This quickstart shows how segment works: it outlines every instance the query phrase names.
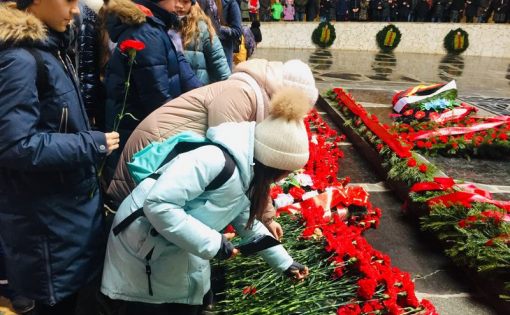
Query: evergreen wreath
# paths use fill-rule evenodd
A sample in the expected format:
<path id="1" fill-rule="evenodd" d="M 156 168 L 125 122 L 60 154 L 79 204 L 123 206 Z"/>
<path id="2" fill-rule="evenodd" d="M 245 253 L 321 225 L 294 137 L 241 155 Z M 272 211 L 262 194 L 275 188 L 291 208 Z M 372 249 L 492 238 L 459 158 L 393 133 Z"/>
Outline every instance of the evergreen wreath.
<path id="1" fill-rule="evenodd" d="M 445 36 L 444 41 L 444 46 L 449 54 L 460 54 L 466 50 L 469 46 L 469 36 L 467 32 L 460 28 L 452 30 Z"/>
<path id="2" fill-rule="evenodd" d="M 376 34 L 376 40 L 378 45 L 382 52 L 390 52 L 395 49 L 398 45 L 401 39 L 401 33 L 399 29 L 393 24 L 389 24 Z"/>
<path id="3" fill-rule="evenodd" d="M 334 26 L 333 26 L 330 22 L 327 21 L 319 23 L 318 27 L 313 31 L 312 36 L 312 42 L 322 48 L 326 48 L 331 46 L 336 38 L 336 34 Z"/>

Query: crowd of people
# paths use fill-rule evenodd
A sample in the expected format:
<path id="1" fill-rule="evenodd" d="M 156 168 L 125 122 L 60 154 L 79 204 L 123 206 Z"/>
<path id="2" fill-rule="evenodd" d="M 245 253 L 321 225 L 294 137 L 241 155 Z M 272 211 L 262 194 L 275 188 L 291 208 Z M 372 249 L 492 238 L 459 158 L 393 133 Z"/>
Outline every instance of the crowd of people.
<path id="1" fill-rule="evenodd" d="M 370 21 L 397 22 L 447 22 L 486 23 L 490 21 L 497 23 L 510 23 L 510 0 L 239 0 L 242 10 L 249 13 L 244 15 L 251 20 L 270 21 Z"/>
<path id="2" fill-rule="evenodd" d="M 223 230 L 231 223 L 245 241 L 265 235 L 279 239 L 283 234 L 269 197 L 270 184 L 305 165 L 308 159 L 308 140 L 303 118 L 317 100 L 318 92 L 311 69 L 302 61 L 273 62 L 261 59 L 247 59 L 262 36 L 256 22 L 250 27 L 242 27 L 240 7 L 235 0 L 80 0 L 15 0 L 0 3 L 0 229 L 0 295 L 9 298 L 17 313 L 44 315 L 74 314 L 85 287 L 94 291 L 80 306 L 91 308 L 86 314 L 198 314 L 211 303 L 209 259 L 230 259 L 239 253 Z M 301 281 L 308 275 L 308 268 L 294 261 L 280 244 L 261 251 L 261 255 L 275 271 Z M 146 177 L 136 182 L 126 166 L 139 152 L 147 159 L 166 158 Z M 170 150 L 166 156 L 150 150 L 157 143 Z"/>

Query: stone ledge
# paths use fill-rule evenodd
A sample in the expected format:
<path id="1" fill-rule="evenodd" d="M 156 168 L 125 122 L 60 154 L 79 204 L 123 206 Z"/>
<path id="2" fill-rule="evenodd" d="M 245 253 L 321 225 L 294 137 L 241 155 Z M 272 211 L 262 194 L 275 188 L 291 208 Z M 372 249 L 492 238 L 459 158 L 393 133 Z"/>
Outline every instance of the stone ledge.
<path id="1" fill-rule="evenodd" d="M 443 44 L 443 39 L 450 30 L 460 28 L 464 29 L 469 35 L 469 48 L 462 54 L 468 56 L 484 56 L 510 58 L 510 24 L 476 24 L 454 23 L 417 23 L 395 22 L 402 34 L 401 42 L 394 52 L 405 53 L 446 54 Z M 312 49 L 316 48 L 311 41 L 311 34 L 318 24 L 314 22 L 264 22 L 261 26 L 261 31 L 263 35 L 263 40 L 257 47 L 276 48 L 300 49 L 307 48 Z M 376 33 L 389 23 L 375 22 L 332 22 L 336 31 L 336 38 L 330 49 L 374 51 L 379 51 L 375 38 Z"/>

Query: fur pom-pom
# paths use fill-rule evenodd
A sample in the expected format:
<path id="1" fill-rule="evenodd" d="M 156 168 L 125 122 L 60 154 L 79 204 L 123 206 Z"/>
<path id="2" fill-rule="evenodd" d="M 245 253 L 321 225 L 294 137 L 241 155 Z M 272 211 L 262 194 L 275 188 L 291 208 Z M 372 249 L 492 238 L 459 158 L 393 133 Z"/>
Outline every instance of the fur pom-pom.
<path id="1" fill-rule="evenodd" d="M 276 118 L 279 117 L 285 118 L 288 120 L 300 120 L 304 118 L 312 108 L 309 104 L 307 94 L 301 90 L 293 87 L 285 87 L 279 91 L 274 94 L 271 103 L 270 115 Z"/>

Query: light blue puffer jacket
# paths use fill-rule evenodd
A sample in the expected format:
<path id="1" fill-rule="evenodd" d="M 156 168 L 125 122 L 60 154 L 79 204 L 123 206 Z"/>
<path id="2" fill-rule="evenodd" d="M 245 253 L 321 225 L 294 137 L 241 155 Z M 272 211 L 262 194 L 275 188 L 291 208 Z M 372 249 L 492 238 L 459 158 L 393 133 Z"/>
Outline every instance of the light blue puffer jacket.
<path id="1" fill-rule="evenodd" d="M 205 187 L 220 173 L 226 161 L 221 150 L 214 146 L 206 146 L 181 154 L 158 170 L 161 175 L 157 181 L 151 178 L 144 179 L 122 203 L 115 217 L 113 225 L 114 227 L 132 212 L 143 206 L 146 217 L 139 218 L 116 237 L 110 232 L 104 267 L 101 290 L 106 295 L 113 299 L 154 303 L 177 303 L 200 305 L 205 294 L 210 288 L 210 268 L 209 261 L 217 254 L 221 244 L 221 231 L 231 222 L 243 239 L 249 239 L 258 234 L 271 235 L 262 223 L 255 221 L 252 231 L 244 228 L 249 216 L 250 201 L 245 194 L 253 177 L 254 121 L 253 122 L 227 123 L 209 129 L 205 136 L 213 142 L 220 144 L 227 148 L 236 161 L 237 167 L 232 176 L 225 184 L 216 190 L 205 191 Z M 262 256 L 275 271 L 282 272 L 290 266 L 293 260 L 281 245 L 259 252 Z M 149 295 L 145 256 L 154 248 L 151 260 L 153 296 Z M 154 236 L 150 232 L 152 226 L 159 233 Z"/>
<path id="2" fill-rule="evenodd" d="M 231 73 L 222 45 L 218 37 L 215 34 L 211 43 L 209 32 L 206 23 L 201 20 L 198 23 L 198 27 L 200 34 L 197 41 L 193 41 L 184 48 L 184 55 L 198 78 L 204 85 L 211 83 L 228 79 Z"/>

